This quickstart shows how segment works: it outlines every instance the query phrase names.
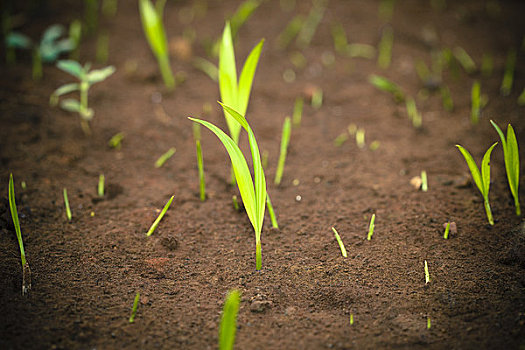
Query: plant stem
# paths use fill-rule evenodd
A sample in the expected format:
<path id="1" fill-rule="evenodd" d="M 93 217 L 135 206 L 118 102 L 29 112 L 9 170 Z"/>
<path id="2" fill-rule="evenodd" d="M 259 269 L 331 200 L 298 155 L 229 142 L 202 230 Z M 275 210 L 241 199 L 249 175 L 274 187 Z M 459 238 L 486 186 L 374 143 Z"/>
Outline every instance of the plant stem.
<path id="1" fill-rule="evenodd" d="M 514 199 L 515 199 L 516 214 L 517 216 L 521 216 L 521 212 L 519 200 L 518 196 L 516 195 Z"/>
<path id="2" fill-rule="evenodd" d="M 198 170 L 200 186 L 200 199 L 201 201 L 205 201 L 206 197 L 205 190 L 205 180 L 203 164 L 203 160 L 202 151 L 201 147 L 200 140 L 196 139 L 196 147 L 198 166 Z"/>
<path id="3" fill-rule="evenodd" d="M 278 223 L 276 219 L 272 203 L 271 202 L 269 195 L 267 193 L 267 197 L 266 199 L 268 210 L 272 224 L 272 227 L 278 229 Z"/>
<path id="4" fill-rule="evenodd" d="M 494 225 L 494 222 L 490 206 L 488 199 L 485 199 L 484 202 L 485 209 L 487 217 L 488 220 L 490 225 Z"/>
<path id="5" fill-rule="evenodd" d="M 159 215 L 150 228 L 146 234 L 148 237 L 155 231 L 161 220 L 169 208 L 174 198 L 174 196 L 172 196 L 168 201 Z"/>
<path id="6" fill-rule="evenodd" d="M 64 202 L 66 211 L 66 215 L 69 222 L 70 220 L 71 222 L 72 216 L 71 212 L 68 198 L 67 189 L 65 188 L 64 187 L 63 192 Z"/>
<path id="7" fill-rule="evenodd" d="M 262 266 L 262 251 L 261 246 L 260 237 L 256 237 L 256 269 L 257 271 L 261 270 Z"/>
<path id="8" fill-rule="evenodd" d="M 33 51 L 33 53 L 32 76 L 33 80 L 38 81 L 42 79 L 43 75 L 42 61 L 41 58 L 40 50 L 38 48 Z"/>
<path id="9" fill-rule="evenodd" d="M 175 87 L 175 82 L 173 74 L 171 68 L 169 60 L 169 56 L 165 55 L 163 56 L 159 56 L 157 57 L 162 77 L 165 85 L 168 89 L 169 90 L 173 90 Z"/>

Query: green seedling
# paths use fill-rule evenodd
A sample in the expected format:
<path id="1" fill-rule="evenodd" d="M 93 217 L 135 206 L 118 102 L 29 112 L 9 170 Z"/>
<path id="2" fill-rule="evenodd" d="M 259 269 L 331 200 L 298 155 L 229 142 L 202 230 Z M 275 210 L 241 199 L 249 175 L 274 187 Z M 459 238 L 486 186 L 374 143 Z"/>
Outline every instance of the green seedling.
<path id="1" fill-rule="evenodd" d="M 450 230 L 450 222 L 447 222 L 445 229 L 444 235 L 443 237 L 444 239 L 448 239 Z"/>
<path id="2" fill-rule="evenodd" d="M 47 63 L 54 63 L 62 53 L 69 52 L 75 48 L 75 43 L 70 38 L 60 39 L 66 32 L 65 28 L 61 25 L 55 24 L 46 29 L 42 36 L 40 43 L 33 49 L 33 80 L 39 80 L 43 77 L 42 62 Z"/>
<path id="3" fill-rule="evenodd" d="M 273 229 L 274 228 L 279 228 L 278 223 L 276 219 L 275 213 L 269 196 L 267 193 L 266 205 L 267 203 L 268 211 L 271 221 Z"/>
<path id="4" fill-rule="evenodd" d="M 352 312 L 350 315 L 350 325 L 353 325 L 354 323 L 354 316 Z"/>
<path id="5" fill-rule="evenodd" d="M 16 63 L 16 49 L 26 50 L 31 49 L 32 45 L 33 45 L 31 39 L 25 35 L 21 33 L 14 31 L 9 31 L 5 36 L 6 60 L 7 64 L 12 64 Z"/>
<path id="6" fill-rule="evenodd" d="M 347 55 L 351 58 L 359 58 L 372 59 L 375 57 L 376 53 L 376 49 L 372 46 L 367 44 L 356 43 L 352 43 L 348 45 L 347 50 Z"/>
<path id="7" fill-rule="evenodd" d="M 348 139 L 349 137 L 347 132 L 344 132 L 340 134 L 334 139 L 334 145 L 338 147 L 342 146 Z"/>
<path id="8" fill-rule="evenodd" d="M 412 97 L 408 97 L 406 100 L 406 108 L 409 118 L 412 122 L 412 123 L 415 128 L 420 128 L 422 125 L 422 117 L 420 113 L 418 111 L 416 106 L 415 101 Z"/>
<path id="9" fill-rule="evenodd" d="M 311 106 L 315 109 L 317 110 L 318 109 L 322 106 L 323 100 L 323 91 L 321 88 L 317 88 L 313 91 L 311 99 Z"/>
<path id="10" fill-rule="evenodd" d="M 323 17 L 326 6 L 326 0 L 321 0 L 314 3 L 304 23 L 297 36 L 296 44 L 300 49 L 304 49 L 308 47 L 317 29 L 317 28 Z"/>
<path id="11" fill-rule="evenodd" d="M 71 22 L 69 29 L 69 37 L 72 42 L 74 47 L 72 51 L 70 53 L 69 58 L 72 60 L 77 60 L 78 62 L 79 54 L 79 49 L 80 41 L 82 37 L 82 24 L 80 20 L 75 20 Z"/>
<path id="12" fill-rule="evenodd" d="M 358 128 L 355 134 L 356 143 L 358 147 L 358 148 L 362 149 L 366 146 L 365 139 L 365 130 L 361 128 Z"/>
<path id="13" fill-rule="evenodd" d="M 91 63 L 86 63 L 83 67 L 78 62 L 70 60 L 61 60 L 57 62 L 57 67 L 65 72 L 70 74 L 78 79 L 79 83 L 71 83 L 63 85 L 54 91 L 50 97 L 50 105 L 55 106 L 58 104 L 60 96 L 76 91 L 80 91 L 80 101 L 72 99 L 65 99 L 60 102 L 60 107 L 67 111 L 71 112 L 78 113 L 81 119 L 81 125 L 83 130 L 86 135 L 91 135 L 91 130 L 89 124 L 94 115 L 94 111 L 88 107 L 88 92 L 90 87 L 94 84 L 103 81 L 115 72 L 115 68 L 110 66 L 100 69 L 90 71 Z"/>
<path id="14" fill-rule="evenodd" d="M 427 192 L 428 190 L 428 185 L 427 174 L 425 170 L 424 169 L 421 173 L 421 189 L 423 192 Z"/>
<path id="15" fill-rule="evenodd" d="M 488 78 L 492 75 L 493 69 L 493 59 L 491 55 L 487 54 L 483 54 L 482 58 L 481 71 L 482 74 L 484 78 Z"/>
<path id="16" fill-rule="evenodd" d="M 427 320 L 427 329 L 431 329 L 431 319 L 428 315 Z"/>
<path id="17" fill-rule="evenodd" d="M 223 307 L 223 309 L 219 331 L 219 350 L 232 350 L 235 342 L 235 338 L 237 327 L 237 316 L 239 308 L 240 298 L 240 294 L 238 290 L 233 290 L 229 292 Z"/>
<path id="18" fill-rule="evenodd" d="M 402 90 L 398 85 L 383 77 L 372 74 L 370 75 L 368 80 L 373 86 L 382 91 L 388 92 L 392 94 L 396 102 L 397 103 L 405 101 L 405 95 Z"/>
<path id="19" fill-rule="evenodd" d="M 262 260 L 261 243 L 260 238 L 263 225 L 265 208 L 267 196 L 266 187 L 266 181 L 261 162 L 259 150 L 253 131 L 244 117 L 232 108 L 224 104 L 220 103 L 223 108 L 239 125 L 245 129 L 248 134 L 250 148 L 252 159 L 254 176 L 253 180 L 245 158 L 237 144 L 234 140 L 214 125 L 208 122 L 190 117 L 189 119 L 205 126 L 218 137 L 226 149 L 231 160 L 233 171 L 247 214 L 255 232 L 256 248 L 256 270 L 260 270 L 262 266 Z"/>
<path id="20" fill-rule="evenodd" d="M 519 200 L 519 193 L 518 189 L 519 185 L 519 177 L 520 165 L 518 144 L 514 130 L 510 123 L 507 127 L 507 134 L 506 139 L 502 131 L 496 123 L 490 120 L 491 123 L 499 135 L 503 146 L 505 166 L 509 187 L 515 202 L 516 215 L 520 216 L 521 212 Z"/>
<path id="21" fill-rule="evenodd" d="M 125 136 L 124 132 L 119 132 L 111 137 L 111 138 L 108 142 L 109 147 L 119 150 L 121 149 L 121 145 L 123 140 Z"/>
<path id="22" fill-rule="evenodd" d="M 168 160 L 175 154 L 176 150 L 176 148 L 174 147 L 172 147 L 158 158 L 154 164 L 155 168 L 159 168 L 163 166 L 167 160 Z"/>
<path id="23" fill-rule="evenodd" d="M 525 106 L 525 88 L 524 88 L 519 96 L 517 100 L 518 105 L 521 106 Z"/>
<path id="24" fill-rule="evenodd" d="M 151 236 L 158 226 L 160 222 L 166 213 L 170 206 L 174 198 L 174 196 L 171 196 L 171 197 L 165 205 L 164 207 L 158 216 L 149 229 L 146 234 L 147 237 Z"/>
<path id="25" fill-rule="evenodd" d="M 102 5 L 102 12 L 104 16 L 109 17 L 113 17 L 116 15 L 118 7 L 118 0 L 103 0 Z"/>
<path id="26" fill-rule="evenodd" d="M 296 15 L 287 25 L 283 31 L 279 35 L 276 42 L 276 46 L 281 49 L 286 49 L 290 44 L 293 39 L 297 36 L 304 24 L 304 18 L 300 15 Z"/>
<path id="27" fill-rule="evenodd" d="M 375 224 L 375 214 L 373 214 L 370 221 L 369 225 L 368 236 L 367 234 L 367 239 L 369 242 L 372 238 L 373 232 L 374 232 Z"/>
<path id="28" fill-rule="evenodd" d="M 426 259 L 424 262 L 425 281 L 425 284 L 428 284 L 430 282 L 430 278 L 428 266 Z"/>
<path id="29" fill-rule="evenodd" d="M 338 22 L 333 24 L 331 27 L 331 33 L 334 44 L 335 51 L 339 54 L 345 54 L 347 53 L 348 43 L 346 33 L 344 29 L 342 23 Z"/>
<path id="30" fill-rule="evenodd" d="M 196 144 L 197 163 L 198 167 L 199 180 L 199 184 L 200 200 L 204 202 L 206 198 L 205 187 L 205 178 L 204 173 L 203 158 L 201 145 L 201 141 L 200 124 L 193 123 L 193 133 Z"/>
<path id="31" fill-rule="evenodd" d="M 337 231 L 333 226 L 332 229 L 333 233 L 334 231 L 334 235 L 336 239 L 342 254 L 342 256 L 346 258 L 347 256 L 347 252 L 340 236 Z"/>
<path id="32" fill-rule="evenodd" d="M 130 318 L 129 319 L 129 323 L 133 323 L 135 318 L 139 303 L 140 298 L 140 294 L 141 293 L 137 292 L 135 297 Z"/>
<path id="33" fill-rule="evenodd" d="M 299 127 L 301 123 L 303 110 L 304 102 L 303 98 L 298 96 L 295 100 L 292 118 L 292 123 L 295 128 Z"/>
<path id="34" fill-rule="evenodd" d="M 96 61 L 99 63 L 104 64 L 108 61 L 109 55 L 109 35 L 106 33 L 100 33 L 98 36 L 96 44 Z"/>
<path id="35" fill-rule="evenodd" d="M 334 43 L 334 48 L 337 53 L 346 55 L 352 58 L 358 58 L 356 57 L 371 59 L 375 56 L 375 52 L 376 50 L 373 46 L 366 44 L 353 43 L 349 44 L 347 40 L 347 36 L 341 23 L 337 23 L 332 26 L 331 31 L 332 36 Z"/>
<path id="36" fill-rule="evenodd" d="M 449 48 L 444 48 L 441 53 L 441 61 L 443 62 L 443 66 L 447 66 L 450 71 L 453 78 L 458 79 L 460 71 L 459 70 L 458 60 L 455 57 L 451 49 Z"/>
<path id="37" fill-rule="evenodd" d="M 515 49 L 511 49 L 508 54 L 507 57 L 505 69 L 503 79 L 501 84 L 500 91 L 501 95 L 507 96 L 511 93 L 513 81 L 515 66 L 516 65 L 517 53 Z"/>
<path id="38" fill-rule="evenodd" d="M 171 69 L 166 34 L 162 20 L 164 8 L 166 0 L 158 0 L 155 7 L 150 0 L 139 0 L 139 6 L 141 19 L 144 32 L 151 49 L 157 60 L 165 86 L 169 90 L 173 90 L 175 87 L 175 80 Z"/>
<path id="39" fill-rule="evenodd" d="M 377 140 L 375 140 L 371 142 L 369 148 L 372 151 L 376 151 L 380 146 L 380 142 Z"/>
<path id="40" fill-rule="evenodd" d="M 349 134 L 350 135 L 355 137 L 356 134 L 358 129 L 357 125 L 353 123 L 352 123 L 348 125 L 347 130 Z"/>
<path id="41" fill-rule="evenodd" d="M 240 208 L 237 197 L 238 196 L 234 195 L 232 197 L 232 203 L 235 210 L 238 211 L 240 210 Z"/>
<path id="42" fill-rule="evenodd" d="M 442 99 L 443 108 L 447 111 L 450 112 L 454 109 L 454 105 L 453 101 L 451 97 L 450 89 L 448 88 L 449 87 L 444 85 L 440 87 L 440 92 Z"/>
<path id="43" fill-rule="evenodd" d="M 194 67 L 200 70 L 213 80 L 214 82 L 218 82 L 218 75 L 219 75 L 217 66 L 216 66 L 211 62 L 203 58 L 199 57 L 195 57 L 192 62 Z"/>
<path id="44" fill-rule="evenodd" d="M 382 69 L 386 69 L 390 66 L 392 55 L 392 50 L 394 38 L 393 30 L 392 30 L 391 26 L 385 26 L 382 32 L 382 36 L 380 41 L 378 45 L 378 54 L 377 65 Z"/>
<path id="45" fill-rule="evenodd" d="M 26 182 L 25 181 L 21 181 L 21 186 L 23 190 L 26 190 L 27 186 Z"/>
<path id="46" fill-rule="evenodd" d="M 27 294 L 31 287 L 31 272 L 28 264 L 26 258 L 24 247 L 18 215 L 17 210 L 15 198 L 14 187 L 13 175 L 10 174 L 8 193 L 10 210 L 12 219 L 20 249 L 22 269 L 22 295 Z"/>
<path id="47" fill-rule="evenodd" d="M 100 174 L 97 188 L 97 192 L 99 197 L 104 197 L 105 189 L 105 176 L 102 174 Z"/>
<path id="48" fill-rule="evenodd" d="M 462 154 L 466 161 L 475 183 L 483 197 L 484 201 L 484 205 L 488 221 L 490 225 L 494 225 L 494 222 L 489 202 L 490 174 L 490 158 L 493 148 L 497 145 L 497 141 L 487 150 L 482 160 L 481 167 L 481 173 L 471 155 L 466 149 L 459 145 L 456 145 Z"/>
<path id="49" fill-rule="evenodd" d="M 477 68 L 475 63 L 469 54 L 463 48 L 458 46 L 459 47 L 455 47 L 452 53 L 455 58 L 460 64 L 463 68 L 467 74 L 473 74 L 476 70 Z"/>
<path id="50" fill-rule="evenodd" d="M 286 117 L 283 125 L 281 141 L 280 148 L 280 153 L 279 157 L 278 164 L 274 180 L 274 184 L 279 185 L 281 182 L 282 177 L 289 143 L 291 134 L 291 121 L 289 117 Z"/>
<path id="51" fill-rule="evenodd" d="M 63 190 L 64 203 L 65 205 L 66 214 L 68 221 L 70 221 L 72 220 L 72 216 L 70 208 L 70 206 L 68 198 L 67 190 L 65 187 Z"/>
<path id="52" fill-rule="evenodd" d="M 92 34 L 97 30 L 98 24 L 98 0 L 84 0 L 85 20 L 85 24 L 86 30 L 88 34 Z"/>
<path id="53" fill-rule="evenodd" d="M 479 81 L 475 81 L 472 86 L 471 93 L 471 122 L 472 124 L 476 124 L 480 121 L 479 120 L 481 113 L 482 104 L 481 91 L 481 85 Z"/>

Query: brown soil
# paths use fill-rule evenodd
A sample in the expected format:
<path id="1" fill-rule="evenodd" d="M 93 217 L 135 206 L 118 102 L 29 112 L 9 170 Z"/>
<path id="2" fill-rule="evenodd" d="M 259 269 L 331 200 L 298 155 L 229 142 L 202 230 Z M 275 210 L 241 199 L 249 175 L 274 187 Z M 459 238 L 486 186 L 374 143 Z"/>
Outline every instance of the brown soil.
<path id="1" fill-rule="evenodd" d="M 303 52 L 308 62 L 292 83 L 283 82 L 283 70 L 293 67 L 288 56 L 296 49 L 276 50 L 275 39 L 295 13 L 308 13 L 311 3 L 301 1 L 294 12 L 281 11 L 278 0 L 264 2 L 240 32 L 237 56 L 243 58 L 261 37 L 266 39 L 247 115 L 262 149 L 269 151 L 268 186 L 281 228 L 272 230 L 268 217 L 263 232 L 263 270 L 255 272 L 254 235 L 246 214 L 232 209 L 231 196 L 237 192 L 228 184 L 229 162 L 223 147 L 211 133 L 202 129 L 208 200 L 199 202 L 195 149 L 188 115 L 201 115 L 204 102 L 212 104 L 212 113 L 202 117 L 226 128 L 221 111 L 216 103 L 219 86 L 188 62 L 172 56 L 173 70 L 186 73 L 187 81 L 170 94 L 164 92 L 155 61 L 145 41 L 135 1 L 120 1 L 117 17 L 100 23 L 110 36 L 109 63 L 117 67 L 116 75 L 93 87 L 89 102 L 96 112 L 92 138 L 83 136 L 77 117 L 47 105 L 51 91 L 72 79 L 52 66 L 45 67 L 45 80 L 35 84 L 30 77 L 30 58 L 19 52 L 20 61 L 15 67 L 1 67 L 0 157 L 2 185 L 0 252 L 0 348 L 7 349 L 211 349 L 216 348 L 221 309 L 227 291 L 237 287 L 242 293 L 236 344 L 237 349 L 461 348 L 520 349 L 525 346 L 525 225 L 515 214 L 506 179 L 501 145 L 493 153 L 490 199 L 497 224 L 488 227 L 479 191 L 465 182 L 466 164 L 454 145 L 458 142 L 470 150 L 477 161 L 498 137 L 488 121 L 513 124 L 519 137 L 525 135 L 524 109 L 515 102 L 525 83 L 525 52 L 519 51 L 513 91 L 507 98 L 498 95 L 507 49 L 522 45 L 524 2 L 500 1 L 500 14 L 488 15 L 485 9 L 492 1 L 451 1 L 444 11 L 433 10 L 427 1 L 397 1 L 392 22 L 395 36 L 392 65 L 387 71 L 378 69 L 375 60 L 353 59 L 337 55 L 335 65 L 323 66 L 322 53 L 333 52 L 330 23 L 343 22 L 350 41 L 377 45 L 383 23 L 378 17 L 378 1 L 331 1 L 311 45 Z M 417 58 L 430 63 L 431 45 L 423 38 L 433 31 L 437 34 L 435 45 L 445 47 L 463 46 L 480 65 L 483 52 L 493 54 L 495 70 L 490 79 L 461 72 L 458 79 L 445 72 L 444 79 L 451 90 L 456 110 L 444 112 L 438 93 L 417 101 L 425 126 L 419 131 L 413 128 L 403 107 L 366 82 L 371 73 L 385 75 L 415 97 L 422 86 L 414 70 Z M 193 55 L 206 56 L 199 41 L 220 35 L 224 17 L 235 11 L 238 1 L 209 1 L 207 14 L 183 25 L 180 12 L 193 6 L 191 1 L 168 3 L 165 16 L 171 39 L 190 27 L 198 32 Z M 302 125 L 293 131 L 282 185 L 273 185 L 283 119 L 292 112 L 293 102 L 311 83 L 324 89 L 324 102 L 319 111 L 305 105 Z M 21 296 L 21 272 L 18 247 L 7 204 L 8 173 L 14 174 L 23 235 L 33 283 L 29 296 Z M 36 38 L 49 23 L 69 23 L 82 8 L 77 2 L 60 1 L 48 6 L 44 16 L 33 18 L 23 30 Z M 366 130 L 366 142 L 381 141 L 378 151 L 360 150 L 351 140 L 336 148 L 333 141 L 352 122 Z M 490 99 L 478 126 L 469 125 L 470 88 L 477 78 Z M 147 239 L 144 234 L 168 198 L 174 194 L 174 202 L 155 233 Z M 429 175 L 429 192 L 416 191 L 409 182 L 424 169 Z M 81 61 L 94 60 L 95 36 L 82 43 Z M 172 146 L 177 152 L 160 170 L 153 167 L 154 160 Z M 108 138 L 121 130 L 126 134 L 120 151 L 107 147 Z M 65 218 L 62 194 L 67 187 L 74 217 L 70 224 Z M 95 188 L 100 173 L 106 176 L 108 194 L 100 201 Z M 350 255 L 343 259 L 330 227 L 336 226 Z M 142 294 L 135 322 L 127 323 L 136 291 Z M 442 224 L 450 220 L 457 224 L 457 233 L 444 241 Z M 365 240 L 371 213 L 377 214 L 373 240 Z M 424 260 L 429 264 L 431 282 L 425 285 Z M 132 62 L 138 63 L 136 73 L 125 72 Z M 523 180 L 519 192 L 525 202 Z"/>

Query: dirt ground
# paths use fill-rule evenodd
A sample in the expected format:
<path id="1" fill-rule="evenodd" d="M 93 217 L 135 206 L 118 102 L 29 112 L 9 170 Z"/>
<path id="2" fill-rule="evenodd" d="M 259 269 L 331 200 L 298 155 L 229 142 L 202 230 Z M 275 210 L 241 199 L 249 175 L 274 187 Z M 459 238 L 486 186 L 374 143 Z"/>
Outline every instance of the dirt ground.
<path id="1" fill-rule="evenodd" d="M 181 56 L 172 54 L 173 70 L 187 77 L 171 94 L 164 90 L 156 62 L 144 38 L 136 1 L 120 1 L 117 16 L 100 19 L 99 32 L 107 32 L 110 40 L 109 62 L 117 68 L 115 75 L 91 88 L 90 104 L 95 111 L 91 138 L 83 135 L 77 116 L 48 105 L 50 92 L 72 79 L 51 65 L 45 67 L 43 82 L 31 80 L 30 55 L 21 51 L 16 66 L 0 65 L 0 179 L 4 185 L 0 199 L 0 349 L 216 349 L 220 316 L 226 292 L 234 288 L 241 290 L 236 349 L 376 349 L 380 348 L 485 349 L 523 349 L 525 345 L 525 222 L 516 215 L 507 183 L 501 144 L 493 151 L 490 199 L 496 223 L 488 226 L 480 193 L 469 181 L 468 167 L 454 144 L 466 146 L 478 163 L 487 148 L 500 139 L 488 121 L 514 125 L 521 148 L 525 147 L 525 109 L 515 102 L 525 86 L 524 1 L 448 1 L 445 9 L 432 8 L 429 1 L 396 1 L 391 21 L 394 37 L 391 67 L 378 69 L 376 59 L 350 58 L 335 52 L 330 32 L 333 23 L 342 23 L 350 42 L 377 46 L 386 21 L 378 16 L 379 1 L 330 1 L 311 44 L 303 51 L 306 67 L 296 68 L 290 58 L 300 50 L 293 43 L 286 51 L 276 47 L 277 36 L 297 13 L 307 15 L 313 3 L 300 0 L 292 12 L 281 9 L 279 1 L 264 1 L 241 29 L 236 45 L 238 65 L 261 38 L 266 40 L 257 71 L 247 116 L 262 150 L 268 151 L 267 183 L 280 227 L 273 229 L 267 216 L 262 236 L 263 269 L 255 272 L 254 232 L 244 212 L 233 209 L 231 198 L 238 191 L 228 184 L 230 163 L 223 147 L 212 133 L 201 130 L 208 200 L 200 202 L 192 125 L 187 116 L 200 116 L 226 130 L 217 84 Z M 202 43 L 216 38 L 240 1 L 200 1 L 208 11 L 189 17 L 195 1 L 168 1 L 165 12 L 166 29 L 171 42 L 192 28 L 196 33 L 190 57 L 207 57 Z M 415 67 L 419 59 L 430 65 L 432 50 L 462 46 L 480 67 L 483 54 L 493 55 L 493 75 L 443 72 L 443 81 L 450 89 L 455 106 L 451 113 L 444 110 L 439 93 L 424 94 Z M 283 118 L 292 113 L 295 97 L 306 95 L 313 85 L 323 90 L 323 105 L 317 110 L 306 100 L 301 127 L 293 129 L 282 184 L 274 185 Z M 20 30 L 35 38 L 51 23 L 67 23 L 83 14 L 80 1 L 54 1 L 35 12 L 26 12 L 27 22 Z M 13 172 L 23 236 L 32 275 L 32 290 L 22 297 L 20 257 L 7 199 L 8 176 Z M 398 84 L 414 98 L 423 117 L 423 128 L 414 129 L 403 106 L 367 82 L 370 74 L 383 75 Z M 478 125 L 470 125 L 470 89 L 476 79 L 489 99 Z M 511 96 L 498 93 L 509 48 L 519 50 Z M 352 123 L 365 130 L 367 148 L 359 149 L 352 137 L 338 148 L 333 140 Z M 80 62 L 95 61 L 96 34 L 82 41 Z M 155 233 L 149 238 L 144 234 L 170 196 L 176 197 Z M 428 175 L 429 191 L 418 191 L 409 182 L 424 169 Z M 61 189 L 67 188 L 73 215 L 72 223 L 66 221 Z M 142 293 L 135 323 L 127 322 L 136 292 Z M 118 132 L 126 133 L 120 150 L 110 149 L 107 141 Z M 349 253 L 343 259 L 330 227 L 336 227 Z M 157 170 L 155 160 L 172 146 L 177 153 Z M 105 174 L 107 193 L 103 199 L 97 197 L 98 174 Z M 443 223 L 455 221 L 458 232 L 443 240 Z M 377 214 L 372 241 L 365 240 L 371 214 Z M 295 81 L 285 82 L 282 74 L 289 69 L 295 70 Z M 425 284 L 424 261 L 428 262 L 431 281 Z M 373 140 L 381 142 L 377 151 L 368 149 Z M 211 112 L 203 113 L 203 104 L 211 104 Z M 523 203 L 525 183 L 521 182 L 520 194 Z M 247 152 L 245 132 L 240 143 Z M 327 62 L 333 53 L 336 62 Z"/>

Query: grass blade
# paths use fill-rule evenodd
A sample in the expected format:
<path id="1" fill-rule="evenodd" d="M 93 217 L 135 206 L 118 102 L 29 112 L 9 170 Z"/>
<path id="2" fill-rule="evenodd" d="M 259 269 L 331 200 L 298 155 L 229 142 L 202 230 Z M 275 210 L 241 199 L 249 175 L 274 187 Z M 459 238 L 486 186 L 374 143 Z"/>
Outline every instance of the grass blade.
<path id="1" fill-rule="evenodd" d="M 303 110 L 304 102 L 303 98 L 301 97 L 297 97 L 295 101 L 294 106 L 292 118 L 293 126 L 295 127 L 299 127 L 301 123 Z"/>
<path id="2" fill-rule="evenodd" d="M 405 95 L 401 89 L 398 85 L 383 77 L 372 74 L 368 79 L 371 84 L 378 89 L 392 94 L 396 102 L 401 102 L 405 101 Z"/>
<path id="3" fill-rule="evenodd" d="M 274 228 L 279 228 L 278 223 L 276 219 L 275 213 L 269 196 L 267 193 L 267 199 L 266 203 L 268 210 L 269 215 L 271 220 L 272 226 Z"/>
<path id="4" fill-rule="evenodd" d="M 254 77 L 257 66 L 264 43 L 264 39 L 262 39 L 252 50 L 247 58 L 245 62 L 239 78 L 238 89 L 238 112 L 243 116 L 246 112 L 251 91 Z"/>
<path id="5" fill-rule="evenodd" d="M 105 193 L 104 189 L 105 185 L 105 176 L 102 174 L 99 175 L 99 180 L 97 188 L 97 192 L 99 197 L 104 197 L 104 193 Z"/>
<path id="6" fill-rule="evenodd" d="M 235 338 L 237 327 L 237 316 L 239 308 L 240 298 L 240 294 L 238 290 L 233 290 L 229 292 L 229 293 L 224 304 L 221 320 L 219 332 L 219 350 L 232 350 L 235 342 Z"/>
<path id="7" fill-rule="evenodd" d="M 332 228 L 332 232 L 333 230 L 336 239 L 341 251 L 343 257 L 347 258 L 347 252 L 341 238 L 338 233 L 336 229 L 333 226 Z"/>
<path id="8" fill-rule="evenodd" d="M 131 315 L 129 319 L 129 323 L 133 323 L 136 315 L 140 298 L 140 294 L 141 293 L 137 292 L 135 297 L 134 299 L 133 308 L 132 306 L 132 311 Z"/>
<path id="9" fill-rule="evenodd" d="M 381 39 L 378 45 L 378 56 L 377 65 L 382 69 L 386 69 L 390 66 L 392 55 L 392 50 L 394 38 L 393 30 L 390 26 L 386 26 L 383 30 Z"/>
<path id="10" fill-rule="evenodd" d="M 375 225 L 375 213 L 374 213 L 371 218 L 370 222 L 369 227 L 367 238 L 368 241 L 370 241 L 372 237 L 374 231 Z"/>
<path id="11" fill-rule="evenodd" d="M 475 81 L 472 86 L 471 93 L 471 123 L 476 125 L 479 121 L 480 116 L 481 112 L 481 86 L 479 82 L 480 81 Z"/>
<path id="12" fill-rule="evenodd" d="M 289 144 L 291 132 L 291 121 L 289 117 L 286 117 L 283 125 L 281 141 L 280 150 L 280 154 L 277 168 L 274 181 L 275 184 L 278 185 L 281 183 L 287 153 L 287 149 Z"/>
<path id="13" fill-rule="evenodd" d="M 159 215 L 158 216 L 147 232 L 146 235 L 147 237 L 151 236 L 151 235 L 156 229 L 169 208 L 174 198 L 174 196 L 171 196 L 171 197 L 166 204 Z"/>
<path id="14" fill-rule="evenodd" d="M 427 192 L 428 190 L 428 185 L 427 174 L 425 170 L 424 169 L 421 173 L 421 180 L 422 182 L 421 189 L 423 192 Z"/>
<path id="15" fill-rule="evenodd" d="M 449 235 L 450 227 L 450 222 L 447 222 L 445 229 L 444 235 L 444 239 L 448 239 Z"/>
<path id="16" fill-rule="evenodd" d="M 428 284 L 430 282 L 430 278 L 428 266 L 426 259 L 424 262 L 425 281 L 425 284 Z"/>
<path id="17" fill-rule="evenodd" d="M 454 48 L 453 53 L 454 56 L 466 72 L 467 74 L 471 74 L 475 72 L 477 68 L 475 63 L 469 54 L 463 48 L 458 46 Z"/>
<path id="18" fill-rule="evenodd" d="M 484 187 L 482 178 L 478 168 L 473 158 L 469 152 L 463 147 L 459 145 L 455 145 L 460 151 L 465 159 L 466 162 L 471 173 L 473 179 L 481 194 L 483 195 L 483 189 Z"/>
<path id="19" fill-rule="evenodd" d="M 168 160 L 175 154 L 176 150 L 176 148 L 174 147 L 172 147 L 158 158 L 155 163 L 155 168 L 159 168 L 163 166 L 167 160 Z"/>
<path id="20" fill-rule="evenodd" d="M 67 189 L 65 188 L 64 187 L 63 192 L 64 202 L 66 211 L 66 215 L 69 222 L 70 221 L 72 220 L 72 216 L 71 212 L 68 198 Z"/>

